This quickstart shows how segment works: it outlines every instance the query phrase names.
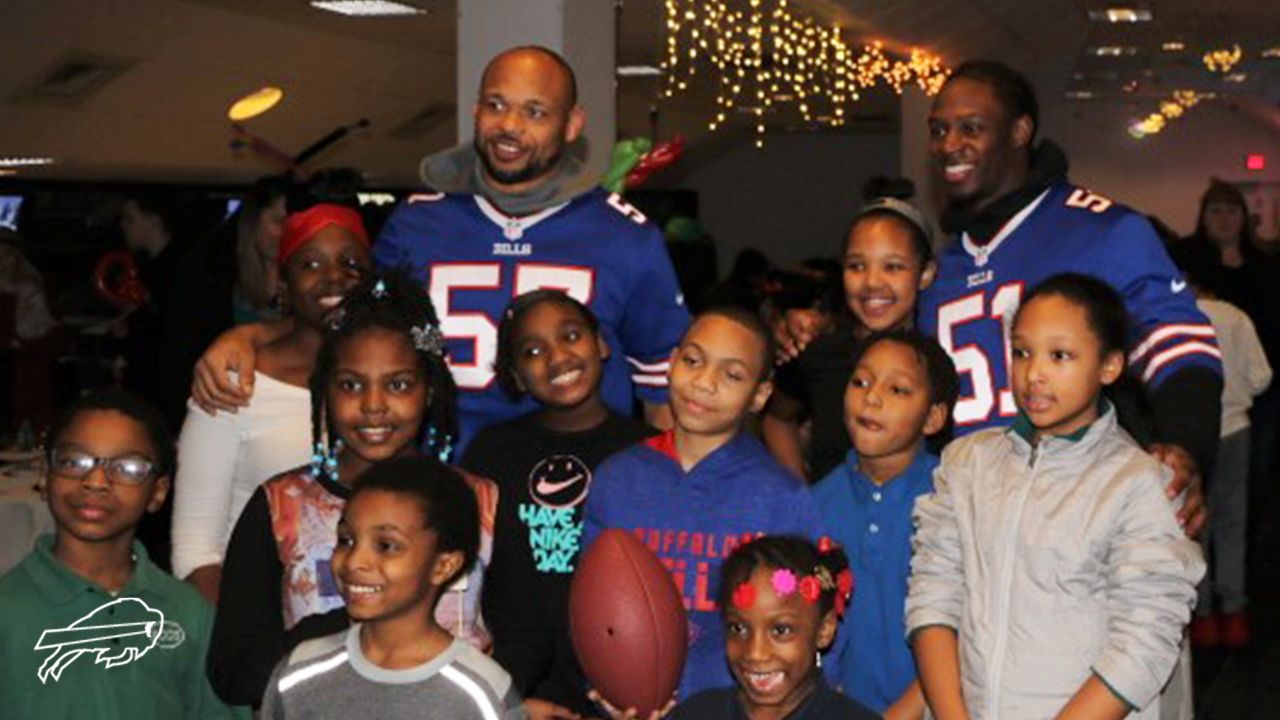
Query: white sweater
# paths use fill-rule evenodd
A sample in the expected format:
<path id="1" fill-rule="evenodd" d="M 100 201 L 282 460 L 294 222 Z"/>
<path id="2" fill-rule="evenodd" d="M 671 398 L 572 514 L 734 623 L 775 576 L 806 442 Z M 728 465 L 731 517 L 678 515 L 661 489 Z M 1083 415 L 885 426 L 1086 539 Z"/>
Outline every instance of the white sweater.
<path id="1" fill-rule="evenodd" d="M 1197 300 L 1197 305 L 1209 318 L 1214 328 L 1222 357 L 1224 380 L 1222 400 L 1221 438 L 1249 427 L 1248 411 L 1255 397 L 1266 390 L 1272 380 L 1272 372 L 1252 321 L 1245 313 L 1232 304 L 1221 300 L 1201 298 Z"/>
<path id="2" fill-rule="evenodd" d="M 174 575 L 182 579 L 201 566 L 221 563 L 229 537 L 242 510 L 259 484 L 279 473 L 308 463 L 311 455 L 310 390 L 290 385 L 257 372 L 251 403 L 236 414 L 221 412 L 212 417 L 190 401 L 178 445 L 178 464 L 172 532 L 172 563 Z"/>

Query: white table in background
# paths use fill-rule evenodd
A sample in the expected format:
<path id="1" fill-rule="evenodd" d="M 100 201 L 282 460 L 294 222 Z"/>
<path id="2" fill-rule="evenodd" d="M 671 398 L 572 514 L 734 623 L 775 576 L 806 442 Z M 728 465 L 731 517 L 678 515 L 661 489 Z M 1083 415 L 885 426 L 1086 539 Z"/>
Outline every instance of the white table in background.
<path id="1" fill-rule="evenodd" d="M 33 459 L 38 459 L 39 453 L 35 451 L 30 462 L 12 462 L 0 465 L 0 576 L 20 562 L 32 548 L 36 537 L 54 531 L 54 522 L 46 504 L 36 488 L 37 483 L 41 478 L 41 466 Z M 7 459 L 14 455 L 0 452 L 0 459 Z"/>

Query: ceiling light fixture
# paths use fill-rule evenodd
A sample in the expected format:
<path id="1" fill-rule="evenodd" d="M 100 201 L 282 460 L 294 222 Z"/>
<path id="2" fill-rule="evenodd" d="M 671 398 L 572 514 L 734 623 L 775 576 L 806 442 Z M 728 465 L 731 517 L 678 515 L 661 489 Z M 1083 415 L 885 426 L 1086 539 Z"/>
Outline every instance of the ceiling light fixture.
<path id="1" fill-rule="evenodd" d="M 1088 17 L 1095 22 L 1122 23 L 1151 22 L 1153 13 L 1148 9 L 1143 9 L 1127 7 L 1114 7 L 1110 8 L 1089 10 Z"/>
<path id="2" fill-rule="evenodd" d="M 371 204 L 376 206 L 393 205 L 396 203 L 396 198 L 392 193 L 378 192 L 362 192 L 357 194 L 358 203 L 362 206 Z"/>
<path id="3" fill-rule="evenodd" d="M 265 86 L 236 100 L 229 109 L 227 115 L 232 122 L 241 122 L 265 113 L 279 103 L 284 94 L 280 88 L 272 86 Z"/>
<path id="4" fill-rule="evenodd" d="M 50 157 L 22 156 L 12 156 L 8 157 L 0 157 L 0 168 L 7 168 L 30 167 L 51 165 L 55 163 L 54 159 Z"/>
<path id="5" fill-rule="evenodd" d="M 1280 46 L 1274 46 L 1261 51 L 1260 56 L 1266 59 L 1280 59 Z"/>
<path id="6" fill-rule="evenodd" d="M 646 77 L 659 76 L 663 73 L 660 68 L 650 65 L 619 65 L 616 70 L 617 77 Z"/>
<path id="7" fill-rule="evenodd" d="M 1182 52 L 1186 47 L 1184 43 L 1180 41 L 1167 41 L 1161 44 L 1161 49 L 1166 52 Z"/>
<path id="8" fill-rule="evenodd" d="M 1099 57 L 1109 57 L 1132 56 L 1137 54 L 1137 50 L 1136 46 L 1128 46 L 1112 45 L 1110 46 L 1097 46 L 1091 49 L 1092 54 Z"/>
<path id="9" fill-rule="evenodd" d="M 1092 91 L 1084 90 L 1073 90 L 1065 93 L 1065 98 L 1072 100 L 1087 100 L 1094 99 L 1095 95 Z"/>
<path id="10" fill-rule="evenodd" d="M 310 5 L 315 8 L 351 17 L 382 17 L 407 16 L 427 14 L 428 10 L 404 3 L 387 0 L 311 0 Z"/>
<path id="11" fill-rule="evenodd" d="M 1232 83 L 1244 83 L 1248 78 L 1248 74 L 1244 72 L 1235 72 L 1224 76 L 1222 80 Z"/>

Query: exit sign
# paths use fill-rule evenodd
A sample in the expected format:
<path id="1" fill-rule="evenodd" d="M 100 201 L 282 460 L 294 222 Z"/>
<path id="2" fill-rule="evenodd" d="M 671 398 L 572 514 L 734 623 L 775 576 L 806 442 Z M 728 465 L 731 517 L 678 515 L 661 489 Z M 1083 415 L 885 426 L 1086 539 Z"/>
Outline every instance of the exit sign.
<path id="1" fill-rule="evenodd" d="M 1251 153 L 1246 155 L 1245 162 L 1246 169 L 1250 171 L 1261 171 L 1266 169 L 1266 159 L 1264 155 L 1260 153 Z"/>

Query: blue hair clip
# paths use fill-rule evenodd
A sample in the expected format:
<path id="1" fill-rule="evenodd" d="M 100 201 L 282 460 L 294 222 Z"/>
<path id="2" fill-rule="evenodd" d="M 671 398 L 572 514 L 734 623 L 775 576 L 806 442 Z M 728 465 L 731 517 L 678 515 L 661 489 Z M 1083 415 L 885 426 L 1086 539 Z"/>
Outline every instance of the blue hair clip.
<path id="1" fill-rule="evenodd" d="M 324 475 L 333 479 L 337 480 L 338 456 L 344 445 L 340 437 L 334 443 L 332 448 L 327 451 L 323 443 L 316 442 L 310 465 L 310 472 L 313 477 Z"/>

